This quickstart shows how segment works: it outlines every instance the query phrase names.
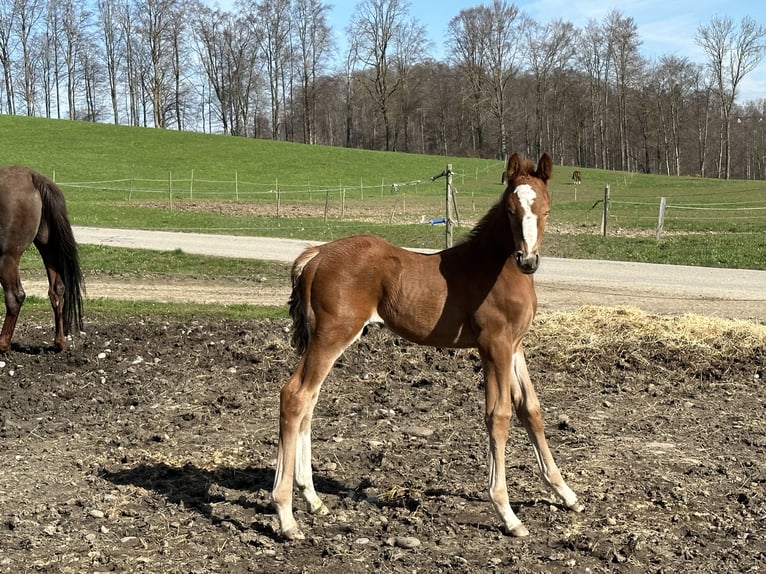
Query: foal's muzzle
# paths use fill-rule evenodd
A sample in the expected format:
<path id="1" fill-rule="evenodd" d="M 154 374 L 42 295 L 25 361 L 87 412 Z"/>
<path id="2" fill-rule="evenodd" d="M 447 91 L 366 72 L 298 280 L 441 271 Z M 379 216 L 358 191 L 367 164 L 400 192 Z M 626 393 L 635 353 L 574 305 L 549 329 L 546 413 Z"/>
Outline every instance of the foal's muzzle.
<path id="1" fill-rule="evenodd" d="M 539 256 L 537 253 L 529 255 L 525 255 L 522 251 L 517 251 L 515 254 L 515 259 L 520 271 L 526 274 L 531 274 L 536 271 L 539 265 Z"/>

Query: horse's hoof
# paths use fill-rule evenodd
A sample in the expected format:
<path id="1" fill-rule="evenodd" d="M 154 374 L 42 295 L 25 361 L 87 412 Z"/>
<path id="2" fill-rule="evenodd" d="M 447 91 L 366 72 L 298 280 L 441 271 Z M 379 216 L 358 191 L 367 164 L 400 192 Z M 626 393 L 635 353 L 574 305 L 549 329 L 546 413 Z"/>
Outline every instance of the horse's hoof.
<path id="1" fill-rule="evenodd" d="M 585 508 L 584 505 L 577 500 L 575 500 L 572 504 L 568 505 L 567 508 L 572 511 L 578 513 L 583 512 Z"/>
<path id="2" fill-rule="evenodd" d="M 521 523 L 516 526 L 508 530 L 509 535 L 515 537 L 524 537 L 529 536 L 529 532 L 527 528 Z"/>
<path id="3" fill-rule="evenodd" d="M 297 526 L 284 531 L 283 531 L 282 535 L 285 539 L 290 541 L 303 540 L 305 539 L 305 537 L 301 530 Z"/>
<path id="4" fill-rule="evenodd" d="M 315 515 L 324 516 L 329 514 L 329 510 L 324 503 L 320 501 L 318 505 L 314 507 L 310 507 L 309 510 L 310 513 Z"/>

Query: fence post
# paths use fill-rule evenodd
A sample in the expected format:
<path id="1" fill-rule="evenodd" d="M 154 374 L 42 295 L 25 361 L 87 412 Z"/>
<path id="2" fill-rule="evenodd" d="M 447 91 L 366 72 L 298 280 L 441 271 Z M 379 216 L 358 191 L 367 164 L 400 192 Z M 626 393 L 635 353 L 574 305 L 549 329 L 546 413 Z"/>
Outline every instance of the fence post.
<path id="1" fill-rule="evenodd" d="M 235 197 L 236 201 L 239 201 L 238 188 L 238 170 L 235 170 Z"/>
<path id="2" fill-rule="evenodd" d="M 661 197 L 660 202 L 659 210 L 658 221 L 656 232 L 656 241 L 659 242 L 661 238 L 664 227 L 664 223 L 666 211 L 666 197 Z"/>
<path id="3" fill-rule="evenodd" d="M 281 217 L 281 198 L 279 185 L 278 180 L 278 178 L 276 178 L 275 183 L 276 200 L 277 206 L 277 217 Z"/>
<path id="4" fill-rule="evenodd" d="M 172 171 L 169 171 L 168 178 L 169 203 L 169 206 L 172 211 L 173 208 L 173 203 L 172 182 Z"/>
<path id="5" fill-rule="evenodd" d="M 602 236 L 606 238 L 607 232 L 607 226 L 609 206 L 610 192 L 610 186 L 611 185 L 607 184 L 604 189 L 603 210 L 602 216 L 601 231 Z"/>
<path id="6" fill-rule="evenodd" d="M 452 170 L 452 164 L 447 164 L 445 171 L 446 176 L 445 213 L 445 244 L 446 248 L 450 248 L 453 244 L 452 229 L 452 179 L 453 175 Z"/>

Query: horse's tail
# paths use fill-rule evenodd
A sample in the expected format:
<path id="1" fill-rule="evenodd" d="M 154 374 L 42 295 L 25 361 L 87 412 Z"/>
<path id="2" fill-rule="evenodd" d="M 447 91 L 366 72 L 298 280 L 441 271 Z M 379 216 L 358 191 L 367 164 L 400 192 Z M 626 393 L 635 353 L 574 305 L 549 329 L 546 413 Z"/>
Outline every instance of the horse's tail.
<path id="1" fill-rule="evenodd" d="M 303 274 L 306 266 L 319 252 L 318 247 L 309 247 L 296 259 L 293 265 L 291 274 L 292 288 L 288 303 L 290 315 L 292 319 L 292 333 L 291 342 L 297 353 L 302 355 L 307 348 L 310 334 L 310 303 L 304 296 L 305 291 L 304 286 L 305 278 Z"/>
<path id="2" fill-rule="evenodd" d="M 77 246 L 68 216 L 64 195 L 60 188 L 51 180 L 42 174 L 32 171 L 31 176 L 33 184 L 40 194 L 42 201 L 42 220 L 47 224 L 48 232 L 47 250 L 50 258 L 49 263 L 61 277 L 64 287 L 63 321 L 65 334 L 70 334 L 73 325 L 82 331 L 82 301 L 85 290 L 80 266 Z"/>

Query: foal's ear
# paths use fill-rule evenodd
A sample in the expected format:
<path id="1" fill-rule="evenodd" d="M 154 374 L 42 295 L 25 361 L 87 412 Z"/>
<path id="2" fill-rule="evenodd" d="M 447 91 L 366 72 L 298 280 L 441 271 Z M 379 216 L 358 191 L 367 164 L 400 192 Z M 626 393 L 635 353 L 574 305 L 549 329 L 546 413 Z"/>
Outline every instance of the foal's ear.
<path id="1" fill-rule="evenodd" d="M 520 157 L 518 153 L 515 153 L 508 157 L 506 164 L 506 176 L 505 180 L 509 183 L 514 179 L 514 177 L 519 170 L 520 169 L 521 161 Z"/>
<path id="2" fill-rule="evenodd" d="M 538 162 L 537 171 L 537 177 L 543 181 L 543 182 L 547 182 L 550 178 L 552 174 L 552 161 L 550 157 L 546 152 L 540 158 Z"/>

